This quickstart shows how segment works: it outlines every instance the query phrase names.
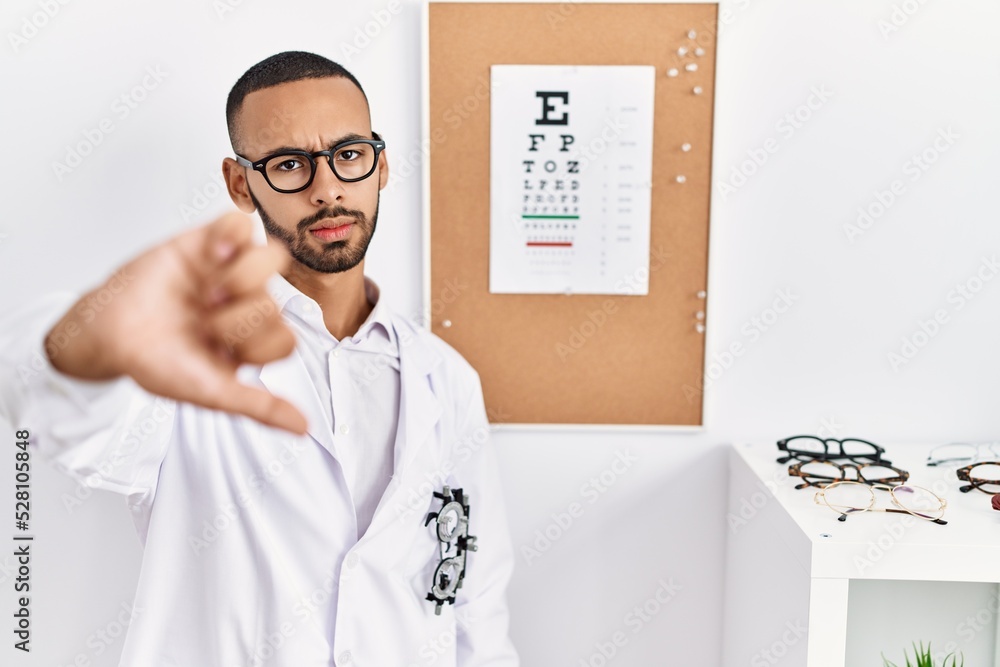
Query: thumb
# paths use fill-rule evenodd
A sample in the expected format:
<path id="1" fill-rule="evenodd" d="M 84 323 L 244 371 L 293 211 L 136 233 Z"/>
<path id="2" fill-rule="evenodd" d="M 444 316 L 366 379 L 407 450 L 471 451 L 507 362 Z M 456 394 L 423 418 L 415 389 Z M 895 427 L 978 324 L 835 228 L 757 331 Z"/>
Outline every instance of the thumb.
<path id="1" fill-rule="evenodd" d="M 209 281 L 222 272 L 224 266 L 238 255 L 241 248 L 252 245 L 253 223 L 249 217 L 239 211 L 231 211 L 206 224 L 187 230 L 171 240 L 170 244 L 177 250 L 195 279 L 201 283 Z"/>
<path id="2" fill-rule="evenodd" d="M 205 238 L 204 257 L 209 267 L 216 267 L 226 262 L 238 253 L 238 251 L 252 244 L 253 224 L 251 219 L 241 212 L 233 211 L 221 216 L 205 226 Z"/>

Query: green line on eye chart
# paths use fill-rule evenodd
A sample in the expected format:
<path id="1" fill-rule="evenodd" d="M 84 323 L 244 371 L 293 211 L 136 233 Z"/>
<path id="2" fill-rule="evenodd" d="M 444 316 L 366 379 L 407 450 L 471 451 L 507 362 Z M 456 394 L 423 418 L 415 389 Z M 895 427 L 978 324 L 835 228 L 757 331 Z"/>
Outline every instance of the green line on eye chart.
<path id="1" fill-rule="evenodd" d="M 570 215 L 566 216 L 554 215 L 521 215 L 522 219 L 579 219 L 579 215 Z"/>

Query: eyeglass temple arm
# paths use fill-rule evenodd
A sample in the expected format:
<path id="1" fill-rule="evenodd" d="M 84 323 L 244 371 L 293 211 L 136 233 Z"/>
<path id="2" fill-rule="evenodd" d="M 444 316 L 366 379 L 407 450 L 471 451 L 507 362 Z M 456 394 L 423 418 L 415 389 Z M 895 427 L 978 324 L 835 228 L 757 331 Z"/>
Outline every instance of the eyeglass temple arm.
<path id="1" fill-rule="evenodd" d="M 913 516 L 913 514 L 904 510 L 889 508 L 872 508 L 865 510 L 856 510 L 852 508 L 846 512 L 842 512 L 838 518 L 838 521 L 845 522 L 847 518 L 847 514 L 854 512 L 872 511 L 875 512 L 888 512 L 906 514 Z M 947 525 L 948 522 L 942 519 L 927 519 L 932 522 L 941 525 Z"/>
<path id="2" fill-rule="evenodd" d="M 914 517 L 914 514 L 910 512 L 904 510 L 892 508 L 878 508 L 871 511 L 880 511 L 896 513 L 904 514 L 908 514 Z M 927 519 L 932 522 L 941 525 L 947 525 L 948 522 L 942 519 Z"/>
<path id="3" fill-rule="evenodd" d="M 935 458 L 928 456 L 926 466 L 933 467 L 958 461 L 962 461 L 971 460 L 971 458 L 966 456 L 943 458 Z"/>
<path id="4" fill-rule="evenodd" d="M 979 490 L 992 495 L 995 493 L 982 487 L 989 485 L 996 484 L 996 480 L 983 480 L 976 478 L 971 478 L 967 477 L 959 477 L 960 480 L 969 482 L 969 484 L 959 487 L 959 489 L 963 494 L 973 490 Z"/>
<path id="5" fill-rule="evenodd" d="M 850 508 L 845 511 L 835 508 L 827 503 L 827 505 L 833 509 L 838 512 L 840 512 L 840 516 L 838 517 L 838 521 L 845 522 L 848 514 L 852 513 L 870 511 L 877 511 L 871 508 L 860 509 L 862 508 Z"/>

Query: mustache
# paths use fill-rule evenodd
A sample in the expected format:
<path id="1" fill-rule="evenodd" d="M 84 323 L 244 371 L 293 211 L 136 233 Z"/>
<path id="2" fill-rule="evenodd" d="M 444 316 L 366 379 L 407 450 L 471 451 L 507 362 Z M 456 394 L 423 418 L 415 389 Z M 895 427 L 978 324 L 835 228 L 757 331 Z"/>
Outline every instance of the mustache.
<path id="1" fill-rule="evenodd" d="M 347 209 L 341 205 L 336 207 L 324 208 L 313 215 L 300 221 L 297 226 L 298 231 L 302 232 L 306 230 L 312 225 L 323 219 L 341 217 L 352 217 L 358 222 L 363 222 L 367 219 L 361 211 Z"/>

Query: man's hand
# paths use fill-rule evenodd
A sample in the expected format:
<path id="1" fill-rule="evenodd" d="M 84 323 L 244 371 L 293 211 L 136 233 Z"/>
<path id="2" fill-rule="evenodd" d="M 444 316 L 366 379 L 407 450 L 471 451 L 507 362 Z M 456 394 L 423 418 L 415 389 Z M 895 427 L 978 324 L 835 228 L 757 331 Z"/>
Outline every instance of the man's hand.
<path id="1" fill-rule="evenodd" d="M 244 214 L 230 213 L 148 250 L 119 269 L 113 278 L 84 296 L 46 335 L 46 350 L 54 367 L 65 374 L 84 379 L 105 380 L 128 375 L 149 392 L 206 407 L 246 415 L 261 422 L 300 434 L 306 432 L 307 420 L 292 404 L 263 389 L 246 386 L 238 381 L 235 373 L 241 363 L 262 364 L 288 356 L 295 348 L 295 338 L 266 289 L 267 278 L 286 267 L 290 257 L 280 248 L 252 243 L 252 222 Z M 104 300 L 96 317 L 83 318 L 80 313 L 91 309 L 86 302 L 97 293 L 114 296 Z M 65 346 L 57 348 L 49 342 L 55 331 Z"/>

